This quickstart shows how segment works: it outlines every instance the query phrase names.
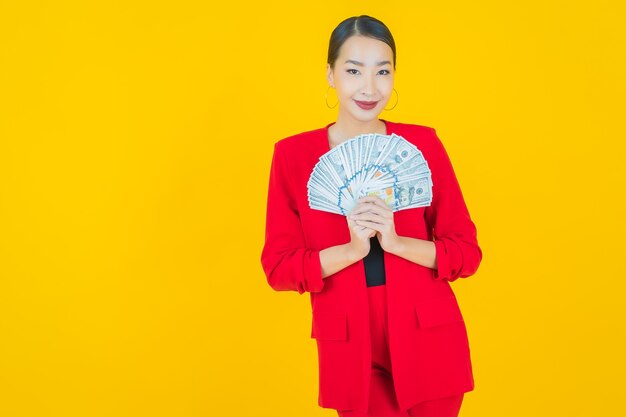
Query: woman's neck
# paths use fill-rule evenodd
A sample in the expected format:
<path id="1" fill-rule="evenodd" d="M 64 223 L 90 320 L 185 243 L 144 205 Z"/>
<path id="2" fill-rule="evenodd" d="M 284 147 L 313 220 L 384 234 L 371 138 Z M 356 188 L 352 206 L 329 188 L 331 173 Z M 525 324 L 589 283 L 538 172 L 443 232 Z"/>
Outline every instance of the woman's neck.
<path id="1" fill-rule="evenodd" d="M 362 134 L 373 133 L 386 134 L 386 127 L 385 123 L 377 118 L 370 121 L 364 122 L 355 119 L 348 116 L 344 116 L 340 111 L 336 123 L 329 127 L 329 140 L 332 146 L 336 146 L 346 140 Z"/>

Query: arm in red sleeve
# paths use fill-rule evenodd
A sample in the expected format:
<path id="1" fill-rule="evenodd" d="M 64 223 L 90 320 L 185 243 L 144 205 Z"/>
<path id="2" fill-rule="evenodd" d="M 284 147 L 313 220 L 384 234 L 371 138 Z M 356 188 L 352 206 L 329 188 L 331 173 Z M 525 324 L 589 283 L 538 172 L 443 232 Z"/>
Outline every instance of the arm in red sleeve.
<path id="1" fill-rule="evenodd" d="M 261 263 L 269 284 L 276 291 L 296 291 L 301 294 L 305 292 L 320 292 L 324 287 L 319 251 L 310 249 L 306 247 L 302 228 L 293 192 L 290 186 L 290 172 L 287 165 L 287 158 L 280 144 L 275 143 L 270 172 L 267 202 L 265 241 L 261 256 Z"/>
<path id="2" fill-rule="evenodd" d="M 425 215 L 428 225 L 433 228 L 433 234 L 435 241 L 437 266 L 435 270 L 435 279 L 453 281 L 459 278 L 465 278 L 474 274 L 477 270 L 482 259 L 482 252 L 477 242 L 477 231 L 475 225 L 471 219 L 452 165 L 446 150 L 437 135 L 435 129 L 431 129 L 434 136 L 434 144 L 432 161 L 428 161 L 431 170 L 433 183 L 433 197 L 431 205 L 426 208 Z"/>

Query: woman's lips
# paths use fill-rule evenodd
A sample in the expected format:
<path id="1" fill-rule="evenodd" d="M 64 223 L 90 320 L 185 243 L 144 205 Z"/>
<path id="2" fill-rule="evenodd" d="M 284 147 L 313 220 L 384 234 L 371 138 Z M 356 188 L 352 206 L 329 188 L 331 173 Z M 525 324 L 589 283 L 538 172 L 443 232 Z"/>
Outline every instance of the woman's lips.
<path id="1" fill-rule="evenodd" d="M 378 101 L 361 101 L 355 100 L 356 104 L 361 108 L 366 110 L 370 110 L 377 106 Z"/>

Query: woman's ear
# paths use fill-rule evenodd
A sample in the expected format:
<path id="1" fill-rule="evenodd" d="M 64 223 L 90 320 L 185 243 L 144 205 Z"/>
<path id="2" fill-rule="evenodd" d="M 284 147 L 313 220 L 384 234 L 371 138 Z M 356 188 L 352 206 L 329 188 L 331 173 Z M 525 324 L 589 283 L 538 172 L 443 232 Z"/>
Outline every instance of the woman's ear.
<path id="1" fill-rule="evenodd" d="M 330 86 L 334 88 L 334 81 L 333 70 L 330 65 L 331 64 L 327 64 L 327 80 Z"/>

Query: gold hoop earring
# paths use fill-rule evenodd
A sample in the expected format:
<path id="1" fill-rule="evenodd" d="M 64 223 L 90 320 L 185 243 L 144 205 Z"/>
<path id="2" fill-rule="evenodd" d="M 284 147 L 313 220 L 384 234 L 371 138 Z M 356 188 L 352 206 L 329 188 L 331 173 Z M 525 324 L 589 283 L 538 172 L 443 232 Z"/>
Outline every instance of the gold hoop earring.
<path id="1" fill-rule="evenodd" d="M 329 85 L 326 91 L 325 96 L 325 102 L 327 107 L 331 109 L 335 108 L 338 105 L 339 101 L 338 99 L 337 103 L 333 106 L 329 106 L 328 101 L 328 91 L 330 90 L 331 86 Z"/>
<path id="2" fill-rule="evenodd" d="M 392 107 L 389 109 L 385 108 L 383 109 L 389 111 L 394 109 L 397 105 L 399 100 L 399 96 L 397 91 L 394 86 L 393 91 L 397 92 L 396 93 L 396 98 L 397 96 L 396 102 L 393 107 Z"/>

